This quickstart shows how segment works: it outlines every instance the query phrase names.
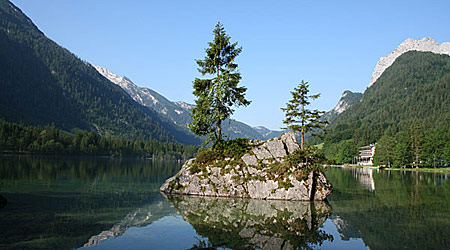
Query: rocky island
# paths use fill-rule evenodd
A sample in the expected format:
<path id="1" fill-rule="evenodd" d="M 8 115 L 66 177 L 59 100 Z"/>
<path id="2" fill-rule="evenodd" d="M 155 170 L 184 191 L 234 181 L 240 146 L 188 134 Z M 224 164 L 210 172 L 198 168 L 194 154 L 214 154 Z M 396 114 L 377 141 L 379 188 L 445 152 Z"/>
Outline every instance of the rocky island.
<path id="1" fill-rule="evenodd" d="M 318 200 L 324 200 L 332 191 L 331 185 L 327 180 L 322 172 L 314 166 L 314 155 L 304 156 L 296 140 L 294 133 L 290 132 L 284 134 L 279 137 L 265 141 L 241 139 L 233 140 L 225 151 L 207 149 L 199 153 L 196 158 L 187 161 L 176 175 L 170 178 L 161 186 L 160 191 L 171 194 L 224 197 L 237 197 L 257 199 L 284 200 L 299 200 L 303 201 Z M 303 160 L 298 161 L 299 157 Z"/>

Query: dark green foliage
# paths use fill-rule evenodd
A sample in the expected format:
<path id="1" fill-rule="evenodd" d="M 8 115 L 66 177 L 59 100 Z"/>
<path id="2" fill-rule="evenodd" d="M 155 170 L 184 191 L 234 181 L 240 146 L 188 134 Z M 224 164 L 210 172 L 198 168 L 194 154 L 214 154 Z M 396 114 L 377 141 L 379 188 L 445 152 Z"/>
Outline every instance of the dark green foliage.
<path id="1" fill-rule="evenodd" d="M 325 163 L 326 159 L 322 151 L 321 151 L 314 147 L 306 145 L 303 149 L 298 149 L 296 150 L 291 154 L 286 157 L 286 162 L 291 166 L 297 166 L 301 165 L 306 166 L 321 164 Z"/>
<path id="2" fill-rule="evenodd" d="M 279 185 L 284 187 L 287 189 L 292 186 L 289 180 L 289 176 L 294 176 L 298 181 L 306 180 L 308 176 L 311 172 L 323 171 L 322 163 L 323 164 L 327 161 L 322 151 L 316 148 L 311 146 L 305 145 L 304 149 L 299 149 L 295 150 L 292 154 L 286 156 L 283 162 L 275 162 L 269 165 L 268 174 L 267 172 L 269 178 L 278 181 Z"/>
<path id="3" fill-rule="evenodd" d="M 450 57 L 446 55 L 440 55 L 427 52 L 421 52 L 411 51 L 400 56 L 364 94 L 360 102 L 357 102 L 344 112 L 338 116 L 334 122 L 328 126 L 324 149 L 335 153 L 339 150 L 334 150 L 342 140 L 350 140 L 357 147 L 376 142 L 388 131 L 390 136 L 396 139 L 393 154 L 394 159 L 392 164 L 396 166 L 429 165 L 444 165 L 450 163 L 444 156 L 445 138 L 450 138 Z M 387 158 L 378 156 L 377 162 L 387 162 Z"/>
<path id="4" fill-rule="evenodd" d="M 374 158 L 373 160 L 375 165 L 384 165 L 388 167 L 392 166 L 393 160 L 395 157 L 395 147 L 396 143 L 395 139 L 391 136 L 384 134 L 377 142 Z"/>
<path id="5" fill-rule="evenodd" d="M 422 147 L 424 136 L 423 132 L 424 132 L 422 127 L 420 123 L 416 120 L 409 122 L 407 132 L 409 141 L 411 144 L 411 149 L 413 150 L 414 160 L 413 164 L 417 167 L 418 165 L 422 163 L 421 155 L 422 151 Z"/>
<path id="6" fill-rule="evenodd" d="M 322 128 L 328 122 L 320 120 L 320 116 L 325 112 L 314 109 L 316 110 L 310 110 L 306 108 L 311 102 L 308 100 L 313 100 L 319 98 L 320 94 L 312 95 L 308 95 L 309 91 L 309 83 L 302 80 L 298 87 L 294 88 L 294 91 L 291 90 L 292 98 L 286 105 L 288 106 L 285 108 L 281 108 L 282 111 L 286 113 L 286 119 L 282 122 L 288 126 L 283 129 L 289 129 L 295 132 L 301 132 L 301 148 L 304 148 L 305 133 Z"/>
<path id="7" fill-rule="evenodd" d="M 325 143 L 325 144 L 323 149 L 326 157 L 329 161 L 329 163 L 334 164 L 348 164 L 353 162 L 355 156 L 358 155 L 358 148 L 354 141 L 350 139 L 351 140 L 344 140 L 340 141 L 337 143 Z"/>
<path id="8" fill-rule="evenodd" d="M 243 138 L 238 138 L 233 140 L 225 141 L 216 141 L 214 145 L 213 144 L 213 149 L 216 151 L 223 152 L 223 156 L 225 157 L 232 158 L 239 158 L 249 151 L 250 147 L 248 140 L 249 139 Z"/>
<path id="9" fill-rule="evenodd" d="M 70 52 L 49 39 L 16 7 L 8 1 L 1 0 L 0 5 L 0 90 L 0 118 L 13 122 L 23 122 L 27 124 L 43 126 L 52 122 L 56 127 L 69 131 L 76 129 L 94 131 L 99 134 L 110 134 L 118 137 L 151 139 L 164 141 L 188 143 L 192 144 L 199 142 L 192 135 L 188 135 L 170 122 L 160 118 L 156 112 L 140 105 L 133 101 L 122 89 L 103 77 L 88 63 L 78 58 Z"/>
<path id="10" fill-rule="evenodd" d="M 197 147 L 193 146 L 171 143 L 161 142 L 153 140 L 131 139 L 126 139 L 114 137 L 110 135 L 101 136 L 93 132 L 78 130 L 73 134 L 69 134 L 58 129 L 53 125 L 48 125 L 44 127 L 34 126 L 29 126 L 7 122 L 0 120 L 0 152 L 15 153 L 65 155 L 69 154 L 74 155 L 120 156 L 130 156 L 160 158 L 171 159 L 186 159 L 191 158 L 197 153 Z"/>
<path id="11" fill-rule="evenodd" d="M 196 105 L 192 110 L 191 116 L 193 121 L 189 126 L 192 132 L 200 136 L 208 135 L 213 141 L 222 140 L 222 121 L 230 117 L 233 112 L 232 106 L 247 106 L 251 102 L 245 99 L 246 87 L 238 87 L 241 76 L 238 70 L 238 66 L 235 62 L 235 58 L 242 52 L 242 47 L 237 47 L 237 43 L 230 44 L 230 38 L 226 33 L 220 21 L 216 26 L 213 32 L 214 36 L 213 42 L 209 42 L 209 46 L 206 50 L 206 55 L 204 60 L 197 60 L 198 70 L 203 76 L 207 75 L 214 76 L 210 79 L 200 79 L 196 78 L 194 81 L 194 90 L 193 94 L 198 98 L 195 100 Z"/>
<path id="12" fill-rule="evenodd" d="M 246 153 L 250 151 L 250 146 L 247 139 L 243 138 L 236 139 L 225 141 L 216 141 L 215 143 L 211 148 L 207 148 L 200 151 L 196 157 L 195 163 L 202 165 L 207 165 L 212 163 L 216 161 L 216 160 L 221 161 L 225 160 L 225 158 L 229 158 L 234 160 L 239 161 L 242 156 Z"/>

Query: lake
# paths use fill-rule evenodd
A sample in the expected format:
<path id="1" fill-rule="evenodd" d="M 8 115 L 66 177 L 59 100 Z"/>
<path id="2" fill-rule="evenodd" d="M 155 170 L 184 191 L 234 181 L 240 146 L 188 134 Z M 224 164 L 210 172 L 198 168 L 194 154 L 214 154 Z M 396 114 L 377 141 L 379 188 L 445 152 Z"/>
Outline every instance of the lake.
<path id="1" fill-rule="evenodd" d="M 158 190 L 161 184 L 181 168 L 181 162 L 128 159 L 35 157 L 27 156 L 2 156 L 0 162 L 0 249 L 187 249 L 195 247 L 214 247 L 228 249 L 291 249 L 299 248 L 334 249 L 448 249 L 448 237 L 450 233 L 450 174 L 346 168 L 329 168 L 325 174 L 335 187 L 327 202 L 299 202 L 197 197 L 164 197 Z"/>

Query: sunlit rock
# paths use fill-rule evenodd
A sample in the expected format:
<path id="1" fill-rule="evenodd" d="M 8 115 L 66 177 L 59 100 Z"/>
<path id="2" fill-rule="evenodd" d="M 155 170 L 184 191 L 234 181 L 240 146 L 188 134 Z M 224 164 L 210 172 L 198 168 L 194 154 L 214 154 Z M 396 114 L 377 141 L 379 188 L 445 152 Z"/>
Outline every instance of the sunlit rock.
<path id="1" fill-rule="evenodd" d="M 237 197 L 259 199 L 286 200 L 324 200 L 331 192 L 332 188 L 322 172 L 308 170 L 301 165 L 296 168 L 283 170 L 285 175 L 275 168 L 284 168 L 285 157 L 299 148 L 294 133 L 288 132 L 277 138 L 266 141 L 250 141 L 251 149 L 239 159 L 224 158 L 226 160 L 215 161 L 208 165 L 199 167 L 193 159 L 187 161 L 176 175 L 170 178 L 161 186 L 160 191 L 170 194 L 178 194 L 225 197 Z"/>

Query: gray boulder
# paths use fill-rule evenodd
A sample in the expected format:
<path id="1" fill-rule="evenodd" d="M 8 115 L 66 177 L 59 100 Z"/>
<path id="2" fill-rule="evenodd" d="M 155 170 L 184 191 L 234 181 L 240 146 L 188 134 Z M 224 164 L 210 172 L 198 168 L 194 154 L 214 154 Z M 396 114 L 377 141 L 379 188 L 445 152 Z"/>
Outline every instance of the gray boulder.
<path id="1" fill-rule="evenodd" d="M 309 173 L 305 173 L 306 170 L 301 167 L 289 169 L 285 174 L 278 176 L 279 173 L 273 169 L 274 164 L 283 164 L 285 157 L 299 148 L 294 133 L 288 132 L 277 138 L 266 141 L 252 141 L 250 150 L 245 155 L 241 157 L 241 163 L 236 165 L 236 159 L 227 159 L 220 162 L 213 163 L 199 170 L 195 163 L 194 159 L 187 161 L 176 175 L 170 178 L 161 186 L 160 191 L 170 194 L 178 194 L 223 197 L 241 197 L 257 199 L 284 200 L 324 200 L 331 192 L 331 185 L 320 171 L 313 171 Z"/>

